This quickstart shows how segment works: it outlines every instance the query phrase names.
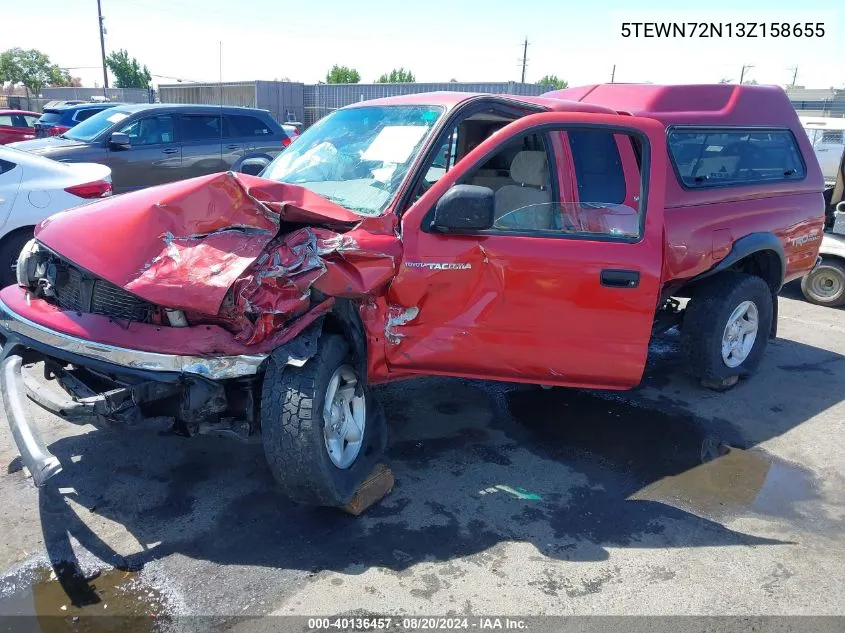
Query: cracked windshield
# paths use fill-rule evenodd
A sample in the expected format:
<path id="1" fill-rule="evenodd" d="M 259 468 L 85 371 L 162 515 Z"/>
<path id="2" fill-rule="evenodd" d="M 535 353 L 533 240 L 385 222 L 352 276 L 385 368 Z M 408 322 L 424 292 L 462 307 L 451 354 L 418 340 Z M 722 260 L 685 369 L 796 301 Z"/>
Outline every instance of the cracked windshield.
<path id="1" fill-rule="evenodd" d="M 273 180 L 302 186 L 356 213 L 363 215 L 379 215 L 393 198 L 424 141 L 442 113 L 443 108 L 423 106 L 390 106 L 386 107 L 363 107 L 337 111 L 305 132 L 299 140 L 268 166 L 263 176 Z"/>

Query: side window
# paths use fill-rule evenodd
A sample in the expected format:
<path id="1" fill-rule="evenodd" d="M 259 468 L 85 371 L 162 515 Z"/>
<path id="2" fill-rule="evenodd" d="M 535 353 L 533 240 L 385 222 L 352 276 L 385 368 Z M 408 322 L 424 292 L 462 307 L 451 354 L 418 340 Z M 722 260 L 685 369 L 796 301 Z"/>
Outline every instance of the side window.
<path id="1" fill-rule="evenodd" d="M 688 188 L 700 188 L 714 186 L 739 186 L 748 184 L 803 179 L 805 175 L 805 168 L 794 138 L 789 130 L 758 130 L 744 129 L 699 130 L 684 128 L 675 128 L 668 136 L 670 156 L 682 184 Z"/>
<path id="2" fill-rule="evenodd" d="M 139 119 L 121 128 L 119 131 L 129 135 L 131 146 L 137 146 L 152 145 L 172 142 L 175 140 L 174 129 L 174 120 L 172 115 L 162 115 Z"/>
<path id="3" fill-rule="evenodd" d="M 15 163 L 5 160 L 0 159 L 0 175 L 8 172 L 12 170 L 17 166 Z"/>
<path id="4" fill-rule="evenodd" d="M 229 115 L 227 118 L 229 126 L 229 136 L 234 137 L 259 137 L 272 134 L 272 131 L 267 124 L 255 117 L 242 115 Z"/>
<path id="5" fill-rule="evenodd" d="M 2 114 L 4 115 L 0 115 L 0 125 L 7 126 L 12 126 L 13 124 L 12 120 L 12 116 L 8 114 Z"/>
<path id="6" fill-rule="evenodd" d="M 627 199 L 638 200 L 635 196 L 627 196 L 628 189 L 635 193 L 642 190 L 642 177 L 632 151 L 628 178 L 639 178 L 640 182 L 628 182 L 619 149 L 624 143 L 638 148 L 640 141 L 635 137 L 603 130 L 586 128 L 551 131 L 548 135 L 533 134 L 515 139 L 502 146 L 499 151 L 469 172 L 462 182 L 487 187 L 494 191 L 494 218 L 493 231 L 513 234 L 524 233 L 545 236 L 572 237 L 592 239 L 635 240 L 640 238 L 645 202 L 638 201 L 635 208 L 625 203 Z M 564 173 L 563 182 L 558 182 L 557 167 Z"/>
<path id="7" fill-rule="evenodd" d="M 221 139 L 221 117 L 218 115 L 183 115 L 181 119 L 182 123 L 182 141 L 195 141 Z"/>
<path id="8" fill-rule="evenodd" d="M 38 116 L 26 115 L 24 115 L 24 118 L 27 124 L 27 127 L 34 127 L 39 118 Z"/>
<path id="9" fill-rule="evenodd" d="M 494 154 L 464 177 L 462 183 L 488 187 L 494 191 L 494 229 L 522 231 L 549 231 L 560 230 L 558 204 L 552 187 L 550 164 L 545 138 L 539 134 L 532 134 L 514 139 L 505 144 Z"/>
<path id="10" fill-rule="evenodd" d="M 77 122 L 82 122 L 101 111 L 101 110 L 91 108 L 79 110 L 75 115 L 73 119 Z"/>
<path id="11" fill-rule="evenodd" d="M 447 138 L 436 154 L 424 178 L 424 185 L 426 189 L 434 184 L 447 173 L 448 170 L 455 164 L 458 133 L 457 127 Z"/>
<path id="12" fill-rule="evenodd" d="M 626 196 L 625 176 L 617 143 L 625 135 L 617 135 L 601 130 L 572 130 L 567 133 L 570 146 L 578 190 L 578 201 L 583 202 L 597 202 L 617 204 L 624 203 Z"/>

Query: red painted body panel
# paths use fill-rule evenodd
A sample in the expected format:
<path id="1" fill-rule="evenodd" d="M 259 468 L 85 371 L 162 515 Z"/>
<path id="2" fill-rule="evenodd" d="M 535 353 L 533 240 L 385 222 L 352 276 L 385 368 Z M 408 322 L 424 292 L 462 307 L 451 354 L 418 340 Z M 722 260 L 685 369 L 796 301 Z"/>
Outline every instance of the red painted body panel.
<path id="1" fill-rule="evenodd" d="M 453 236 L 422 232 L 420 225 L 423 217 L 444 192 L 495 147 L 535 126 L 583 124 L 620 125 L 619 117 L 582 113 L 549 113 L 524 117 L 485 141 L 426 193 L 402 218 L 403 262 L 470 264 L 464 270 L 435 270 L 403 266 L 389 289 L 389 301 L 399 315 L 417 314 L 402 324 L 388 325 L 387 361 L 390 368 L 418 372 L 453 372 L 499 379 L 519 377 L 527 381 L 612 387 L 634 386 L 641 378 L 661 281 L 665 163 L 664 130 L 657 122 L 632 118 L 622 123 L 647 133 L 654 155 L 644 237 L 639 243 L 509 235 Z M 642 277 L 637 289 L 606 288 L 599 283 L 601 269 L 637 269 Z"/>
<path id="2" fill-rule="evenodd" d="M 296 329 L 262 345 L 247 346 L 237 342 L 232 334 L 217 325 L 199 325 L 183 328 L 174 328 L 138 323 L 117 322 L 105 316 L 65 311 L 41 299 L 33 297 L 24 289 L 17 286 L 10 286 L 0 290 L 0 300 L 15 312 L 36 323 L 52 330 L 75 337 L 115 346 L 165 354 L 206 356 L 211 355 L 236 355 L 268 352 L 295 335 L 321 313 L 325 312 L 331 305 L 315 307 L 312 319 L 298 319 Z"/>
<path id="3" fill-rule="evenodd" d="M 682 190 L 668 160 L 665 129 L 674 123 L 798 126 L 782 90 L 753 87 L 693 87 L 687 91 L 655 86 L 596 87 L 559 91 L 540 97 L 500 97 L 508 101 L 539 106 L 548 111 L 520 118 L 475 147 L 398 218 L 395 210 L 410 176 L 382 217 L 362 218 L 305 189 L 243 175 L 217 174 L 116 197 L 46 219 L 35 232 L 43 243 L 72 262 L 157 305 L 184 310 L 192 327 L 174 328 L 132 324 L 125 328 L 98 316 L 67 313 L 34 298 L 27 302 L 21 289 L 5 289 L 0 298 L 23 316 L 59 331 L 115 345 L 165 353 L 194 354 L 265 352 L 291 338 L 331 306 L 333 296 L 357 299 L 368 342 L 368 379 L 375 383 L 419 373 L 443 374 L 553 384 L 625 389 L 641 379 L 658 298 L 666 284 L 703 273 L 727 255 L 735 240 L 754 232 L 772 232 L 782 240 L 788 257 L 787 279 L 807 272 L 814 262 L 819 243 L 803 239 L 822 228 L 822 175 L 804 135 L 796 134 L 809 170 L 804 181 L 695 191 Z M 505 141 L 537 126 L 608 125 L 645 134 L 651 148 L 644 232 L 637 242 L 543 236 L 433 234 L 422 229 L 423 218 L 451 185 Z M 350 105 L 432 104 L 452 111 L 476 99 L 496 97 L 458 93 L 426 93 Z M 566 200 L 579 200 L 566 132 L 553 135 L 557 184 Z M 635 208 L 643 191 L 635 154 L 624 135 L 617 136 L 626 184 L 625 204 Z M 603 269 L 636 270 L 641 276 L 637 288 L 608 288 L 599 282 Z M 462 264 L 461 270 L 408 267 L 408 263 Z M 312 307 L 311 288 L 331 298 Z"/>
<path id="4" fill-rule="evenodd" d="M 0 125 L 0 145 L 21 141 L 34 139 L 36 135 L 34 127 L 25 127 Z M 40 114 L 34 112 L 19 110 L 0 110 L 0 115 L 24 115 L 40 117 Z"/>

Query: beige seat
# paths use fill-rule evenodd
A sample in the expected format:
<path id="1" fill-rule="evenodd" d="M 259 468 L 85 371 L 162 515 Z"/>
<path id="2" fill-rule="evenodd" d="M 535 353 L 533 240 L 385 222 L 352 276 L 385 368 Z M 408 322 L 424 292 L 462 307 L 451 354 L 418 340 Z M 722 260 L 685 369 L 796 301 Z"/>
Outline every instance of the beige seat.
<path id="1" fill-rule="evenodd" d="M 520 151 L 513 159 L 510 172 L 511 180 L 517 183 L 501 187 L 495 193 L 495 226 L 503 228 L 546 230 L 553 228 L 553 214 L 555 205 L 551 205 L 551 193 L 548 188 L 549 184 L 549 172 L 545 151 Z"/>

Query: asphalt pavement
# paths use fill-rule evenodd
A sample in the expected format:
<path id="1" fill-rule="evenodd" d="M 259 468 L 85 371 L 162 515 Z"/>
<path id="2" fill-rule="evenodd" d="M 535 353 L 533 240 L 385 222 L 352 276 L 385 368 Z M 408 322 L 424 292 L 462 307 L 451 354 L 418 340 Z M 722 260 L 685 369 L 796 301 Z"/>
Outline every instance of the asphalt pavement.
<path id="1" fill-rule="evenodd" d="M 405 381 L 377 389 L 389 419 L 390 437 L 386 460 L 396 475 L 393 493 L 361 517 L 292 505 L 278 494 L 259 445 L 212 437 L 186 438 L 147 432 L 101 431 L 64 422 L 31 405 L 30 410 L 65 469 L 56 485 L 37 491 L 15 460 L 17 453 L 4 419 L 0 433 L 0 535 L 0 615 L 34 613 L 63 617 L 87 613 L 234 616 L 276 614 L 308 616 L 365 613 L 404 615 L 585 615 L 590 614 L 845 615 L 845 324 L 844 311 L 811 306 L 789 289 L 781 300 L 779 338 L 770 345 L 759 374 L 725 394 L 704 390 L 685 375 L 674 336 L 654 342 L 644 385 L 631 392 L 605 393 L 439 378 Z"/>

